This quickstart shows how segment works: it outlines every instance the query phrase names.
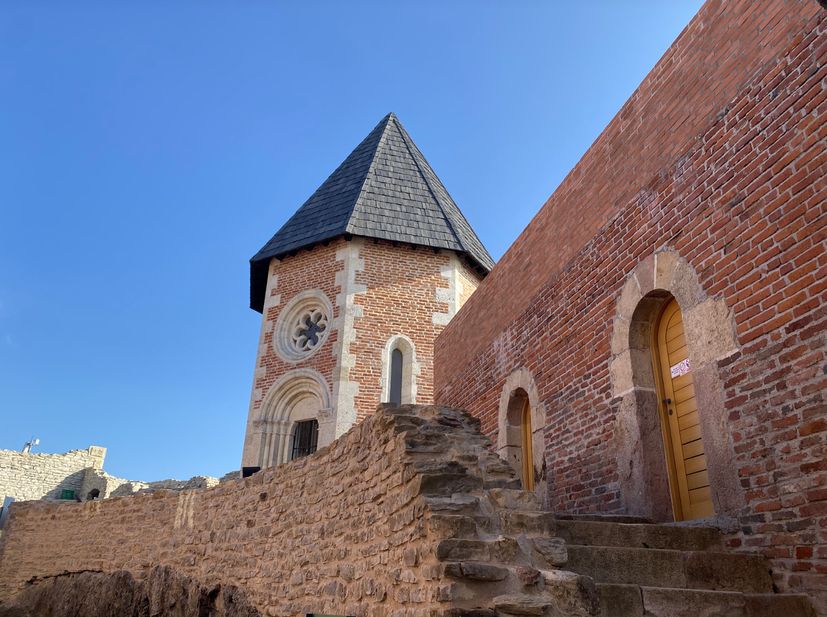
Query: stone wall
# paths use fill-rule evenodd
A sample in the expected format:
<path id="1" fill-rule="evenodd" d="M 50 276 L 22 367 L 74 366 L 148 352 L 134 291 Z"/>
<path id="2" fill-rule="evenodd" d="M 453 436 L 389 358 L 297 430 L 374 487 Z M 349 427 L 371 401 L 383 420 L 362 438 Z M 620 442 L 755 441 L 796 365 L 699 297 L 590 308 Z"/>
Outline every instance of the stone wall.
<path id="1" fill-rule="evenodd" d="M 159 490 L 169 490 L 178 491 L 212 487 L 218 485 L 220 480 L 214 477 L 202 476 L 196 476 L 186 480 L 169 479 L 149 482 L 130 480 L 113 476 L 99 469 L 87 469 L 79 496 L 83 499 L 89 498 L 93 491 L 97 491 L 93 498 L 100 499 L 130 495 L 139 492 L 147 492 Z M 233 475 L 237 477 L 237 472 Z"/>
<path id="2" fill-rule="evenodd" d="M 598 611 L 592 581 L 558 568 L 566 559 L 565 542 L 552 538 L 553 519 L 538 510 L 533 495 L 512 488 L 520 483 L 479 432 L 479 423 L 466 413 L 444 408 L 403 406 L 397 409 L 382 408 L 337 441 L 313 455 L 214 488 L 174 493 L 163 491 L 85 503 L 30 502 L 14 505 L 0 547 L 0 601 L 29 607 L 50 594 L 60 578 L 88 572 L 120 577 L 127 594 L 150 594 L 159 569 L 194 589 L 230 589 L 262 615 L 285 617 L 319 613 L 343 615 L 428 617 L 494 614 L 493 609 L 506 606 L 518 612 L 593 615 Z M 105 614 L 106 602 L 95 600 L 96 614 Z M 202 614 L 182 611 L 175 615 Z"/>
<path id="3" fill-rule="evenodd" d="M 650 344 L 638 318 L 654 295 L 672 294 L 686 313 L 686 336 L 696 380 L 704 446 L 716 454 L 709 468 L 717 514 L 732 517 L 738 530 L 730 545 L 771 557 L 778 587 L 827 593 L 827 465 L 826 378 L 827 260 L 825 241 L 827 75 L 826 12 L 811 0 L 796 2 L 708 2 L 442 335 L 436 345 L 436 396 L 439 403 L 462 406 L 481 418 L 486 434 L 496 435 L 509 377 L 524 372 L 537 392 L 531 406 L 542 414 L 533 424 L 542 430 L 543 470 L 550 508 L 559 512 L 637 513 L 660 516 L 652 489 L 666 481 L 662 440 L 648 441 L 659 429 L 657 390 L 641 377 L 651 370 Z"/>
<path id="4" fill-rule="evenodd" d="M 85 450 L 73 450 L 63 454 L 24 453 L 16 451 L 0 450 L 0 496 L 11 496 L 17 501 L 41 499 L 59 499 L 63 490 L 72 490 L 77 497 L 85 496 L 82 490 L 87 469 L 102 469 L 106 452 L 106 448 L 91 446 Z"/>

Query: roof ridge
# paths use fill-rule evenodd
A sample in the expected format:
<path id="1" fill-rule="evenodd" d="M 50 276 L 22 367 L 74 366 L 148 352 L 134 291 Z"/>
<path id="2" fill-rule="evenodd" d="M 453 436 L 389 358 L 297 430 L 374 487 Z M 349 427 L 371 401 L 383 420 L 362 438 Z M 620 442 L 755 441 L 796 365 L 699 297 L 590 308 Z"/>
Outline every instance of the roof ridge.
<path id="1" fill-rule="evenodd" d="M 353 220 L 353 215 L 365 190 L 368 178 L 373 170 L 377 160 L 377 156 L 382 146 L 386 139 L 388 124 L 392 121 L 395 116 L 393 112 L 389 112 L 380 122 L 380 126 L 384 122 L 385 126 L 382 129 L 381 135 L 377 141 L 376 146 L 372 151 L 370 163 L 363 178 L 358 192 L 354 200 L 347 218 L 347 223 L 345 227 L 345 232 L 352 232 Z"/>
<path id="2" fill-rule="evenodd" d="M 458 243 L 463 249 L 467 250 L 467 247 L 458 233 L 451 219 L 446 212 L 444 207 L 422 168 L 417 157 L 412 150 L 409 141 L 409 136 L 406 136 L 406 131 L 401 128 L 401 123 L 397 122 L 396 125 L 397 130 L 407 150 L 418 170 L 421 176 L 438 207 L 443 217 Z"/>

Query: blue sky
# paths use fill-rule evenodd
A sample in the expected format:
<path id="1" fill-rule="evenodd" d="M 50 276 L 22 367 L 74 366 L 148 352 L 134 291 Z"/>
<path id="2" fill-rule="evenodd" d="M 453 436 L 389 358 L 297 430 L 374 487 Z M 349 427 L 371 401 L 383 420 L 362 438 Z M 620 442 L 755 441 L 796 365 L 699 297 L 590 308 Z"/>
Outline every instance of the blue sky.
<path id="1" fill-rule="evenodd" d="M 260 317 L 248 308 L 248 260 L 387 112 L 395 110 L 495 258 L 499 258 L 699 8 L 699 0 L 555 2 L 258 2 L 68 3 L 6 0 L 0 7 L 0 448 L 18 449 L 32 436 L 40 437 L 42 452 L 60 452 L 93 444 L 108 447 L 105 469 L 116 475 L 145 480 L 222 474 L 239 466 Z"/>

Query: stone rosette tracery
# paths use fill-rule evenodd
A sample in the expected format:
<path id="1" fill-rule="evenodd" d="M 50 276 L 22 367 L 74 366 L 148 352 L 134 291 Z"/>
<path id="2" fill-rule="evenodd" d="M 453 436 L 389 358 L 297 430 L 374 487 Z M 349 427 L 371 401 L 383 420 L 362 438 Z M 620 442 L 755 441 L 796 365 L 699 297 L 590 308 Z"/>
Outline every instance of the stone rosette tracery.
<path id="1" fill-rule="evenodd" d="M 273 341 L 274 350 L 283 360 L 293 363 L 303 361 L 317 352 L 324 344 L 330 332 L 333 311 L 331 302 L 321 290 L 308 290 L 297 295 L 285 306 L 278 318 Z"/>

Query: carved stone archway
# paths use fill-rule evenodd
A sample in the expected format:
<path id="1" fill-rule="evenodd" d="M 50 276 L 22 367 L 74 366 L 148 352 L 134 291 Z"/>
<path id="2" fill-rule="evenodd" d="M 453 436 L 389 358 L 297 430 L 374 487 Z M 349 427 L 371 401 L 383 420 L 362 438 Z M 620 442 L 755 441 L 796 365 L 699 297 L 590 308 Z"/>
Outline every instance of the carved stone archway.
<path id="1" fill-rule="evenodd" d="M 706 452 L 713 504 L 717 515 L 734 515 L 743 503 L 743 494 L 734 471 L 734 455 L 724 404 L 724 389 L 719 376 L 718 361 L 738 352 L 733 316 L 723 299 L 708 298 L 692 266 L 675 251 L 665 250 L 643 259 L 627 278 L 619 297 L 613 327 L 610 373 L 617 412 L 615 430 L 617 460 L 623 497 L 628 512 L 647 516 L 657 521 L 672 521 L 673 514 L 660 423 L 659 404 L 652 361 L 652 329 L 663 305 L 674 296 L 682 312 L 688 351 L 694 378 L 702 438 Z"/>
<path id="2" fill-rule="evenodd" d="M 261 417 L 253 424 L 259 446 L 258 465 L 263 468 L 280 464 L 288 460 L 290 448 L 290 439 L 295 422 L 316 418 L 319 423 L 318 447 L 323 447 L 333 441 L 335 429 L 333 413 L 331 407 L 329 387 L 321 374 L 311 369 L 296 369 L 286 373 L 272 386 L 263 403 Z"/>
<path id="3" fill-rule="evenodd" d="M 499 405 L 497 441 L 497 452 L 505 460 L 510 462 L 509 450 L 518 446 L 519 440 L 513 426 L 515 395 L 526 396 L 530 405 L 532 434 L 531 438 L 533 459 L 532 464 L 534 472 L 535 486 L 534 492 L 538 495 L 542 503 L 546 504 L 548 491 L 545 458 L 545 445 L 544 441 L 545 425 L 545 409 L 540 400 L 538 390 L 532 374 L 528 369 L 523 367 L 512 372 L 506 380 L 501 393 Z"/>

